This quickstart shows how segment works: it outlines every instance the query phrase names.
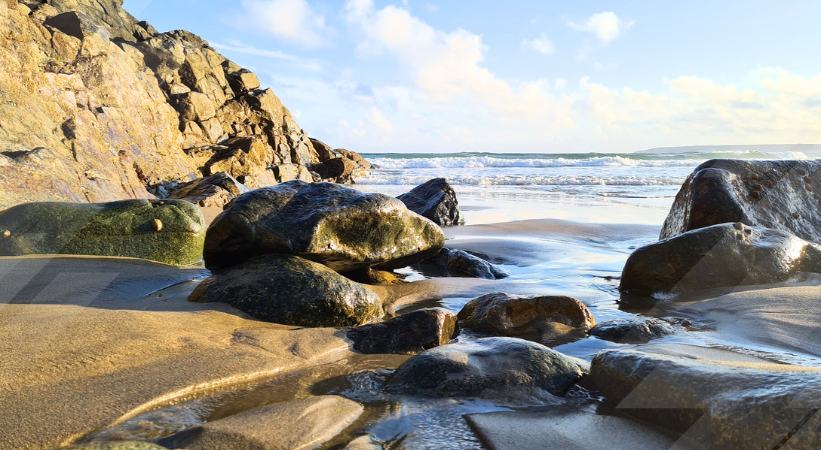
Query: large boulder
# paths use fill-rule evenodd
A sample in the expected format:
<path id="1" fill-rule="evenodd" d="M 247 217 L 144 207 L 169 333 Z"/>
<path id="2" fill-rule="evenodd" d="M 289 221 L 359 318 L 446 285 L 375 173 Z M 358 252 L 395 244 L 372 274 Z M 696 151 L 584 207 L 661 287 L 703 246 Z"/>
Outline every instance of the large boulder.
<path id="1" fill-rule="evenodd" d="M 391 268 L 404 267 L 437 252 L 443 246 L 444 236 L 440 228 L 430 221 L 408 210 L 400 201 L 381 194 L 368 194 L 331 183 L 307 183 L 296 180 L 246 193 L 238 197 L 213 222 L 207 232 L 204 256 L 207 268 L 228 266 L 253 256 L 266 253 L 292 254 L 323 263 L 337 270 L 352 270 L 372 266 Z"/>
<path id="2" fill-rule="evenodd" d="M 821 195 L 821 161 L 768 161 L 710 160 L 697 167 L 684 183 L 675 200 L 661 232 L 661 239 L 668 238 L 686 231 L 721 223 L 738 222 L 753 226 L 760 226 L 789 232 L 805 240 L 821 243 L 821 211 L 818 206 Z"/>
<path id="3" fill-rule="evenodd" d="M 736 449 L 817 448 L 821 418 L 817 413 L 821 398 L 821 371 L 813 368 L 750 361 L 737 362 L 723 361 L 719 363 L 682 356 L 668 356 L 660 353 L 629 350 L 599 352 L 593 359 L 589 381 L 594 387 L 605 395 L 608 404 L 618 413 L 632 416 L 666 429 L 682 433 L 684 441 L 693 442 L 699 448 Z"/>
<path id="4" fill-rule="evenodd" d="M 821 272 L 821 248 L 816 244 L 809 243 L 787 232 L 759 227 L 750 227 L 737 222 L 696 229 L 637 249 L 628 259 L 623 270 L 620 288 L 625 293 L 645 296 L 660 293 L 689 293 L 704 289 L 769 283 L 784 281 L 802 271 L 811 272 Z"/>
<path id="5" fill-rule="evenodd" d="M 468 302 L 457 315 L 463 327 L 478 331 L 500 335 L 520 337 L 548 344 L 562 343 L 584 337 L 596 322 L 589 310 L 581 301 L 570 297 L 560 296 L 519 297 L 503 293 L 491 293 L 476 298 Z"/>
<path id="6" fill-rule="evenodd" d="M 414 188 L 410 191 L 397 197 L 411 210 L 433 221 L 441 226 L 445 226 L 460 225 L 465 223 L 461 217 L 455 192 L 445 178 L 434 178 Z"/>
<path id="7" fill-rule="evenodd" d="M 356 326 L 382 318 L 383 312 L 380 298 L 366 287 L 350 280 L 323 265 L 297 257 L 282 255 L 263 255 L 227 268 L 217 270 L 191 293 L 189 300 L 197 302 L 225 302 L 257 319 L 277 323 L 301 326 Z"/>
<path id="8" fill-rule="evenodd" d="M 172 448 L 200 449 L 207 450 L 214 449 L 285 450 L 318 448 L 335 437 L 356 421 L 364 411 L 363 405 L 339 396 L 326 395 L 275 403 L 246 411 L 197 426 L 160 442 Z"/>
<path id="9" fill-rule="evenodd" d="M 354 349 L 360 352 L 369 354 L 384 353 L 411 353 L 446 344 L 458 333 L 457 317 L 453 313 L 443 308 L 427 308 L 404 314 L 384 322 L 365 325 L 350 329 L 347 333 L 348 338 L 354 342 Z"/>
<path id="10" fill-rule="evenodd" d="M 516 338 L 502 337 L 480 338 L 472 342 L 460 342 L 433 348 L 411 358 L 396 370 L 389 380 L 389 389 L 400 392 L 433 396 L 481 396 L 507 390 L 516 390 L 522 388 L 542 390 L 554 395 L 562 395 L 582 377 L 584 370 L 580 362 L 540 344 Z"/>
<path id="11" fill-rule="evenodd" d="M 166 198 L 187 200 L 202 207 L 214 207 L 221 208 L 239 195 L 249 190 L 244 185 L 225 172 L 219 172 L 210 176 L 190 181 L 176 186 L 167 196 Z"/>
<path id="12" fill-rule="evenodd" d="M 434 256 L 424 260 L 415 265 L 416 268 L 426 275 L 437 276 L 471 277 L 489 279 L 501 279 L 509 276 L 505 271 L 493 264 L 481 258 L 463 250 L 447 248 L 443 248 Z"/>
<path id="13" fill-rule="evenodd" d="M 66 254 L 133 257 L 177 265 L 194 264 L 202 260 L 201 255 L 205 233 L 204 219 L 198 208 L 189 202 L 181 200 L 126 200 L 115 202 L 94 204 L 51 202 L 21 204 L 0 212 L 0 255 L 10 256 L 34 254 Z"/>

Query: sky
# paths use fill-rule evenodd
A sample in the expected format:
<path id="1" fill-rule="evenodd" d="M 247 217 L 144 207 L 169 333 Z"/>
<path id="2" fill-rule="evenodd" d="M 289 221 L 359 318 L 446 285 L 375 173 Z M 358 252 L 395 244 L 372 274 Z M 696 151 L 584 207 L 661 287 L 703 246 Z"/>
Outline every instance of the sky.
<path id="1" fill-rule="evenodd" d="M 405 0 L 125 0 L 126 10 L 162 31 L 185 29 L 200 35 L 225 56 L 257 73 L 262 83 L 275 91 L 308 134 L 336 146 L 367 152 L 623 152 L 663 146 L 696 145 L 821 143 L 821 32 L 818 27 L 821 1 L 681 1 Z"/>

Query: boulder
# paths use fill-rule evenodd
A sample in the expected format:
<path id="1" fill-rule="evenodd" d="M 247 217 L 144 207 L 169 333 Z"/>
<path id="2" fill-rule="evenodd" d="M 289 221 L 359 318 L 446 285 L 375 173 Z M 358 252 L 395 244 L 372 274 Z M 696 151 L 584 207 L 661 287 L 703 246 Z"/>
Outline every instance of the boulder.
<path id="1" fill-rule="evenodd" d="M 318 174 L 323 180 L 330 180 L 341 183 L 347 182 L 351 182 L 353 172 L 356 167 L 355 162 L 347 158 L 341 157 L 336 157 L 312 166 L 312 170 Z"/>
<path id="2" fill-rule="evenodd" d="M 329 160 L 338 156 L 329 145 L 324 142 L 314 138 L 310 138 L 311 143 L 317 155 L 320 162 Z"/>
<path id="3" fill-rule="evenodd" d="M 554 395 L 562 395 L 583 376 L 584 370 L 580 362 L 540 344 L 515 338 L 503 337 L 480 338 L 472 342 L 460 342 L 446 345 L 427 350 L 411 358 L 398 368 L 388 381 L 388 390 L 406 393 L 433 396 L 477 396 L 492 395 L 501 391 L 525 388 L 544 391 Z"/>
<path id="4" fill-rule="evenodd" d="M 350 280 L 321 264 L 293 256 L 271 254 L 256 257 L 233 266 L 216 270 L 191 293 L 188 300 L 196 302 L 222 302 L 227 303 L 259 320 L 291 325 L 316 327 L 325 326 L 354 326 L 380 319 L 383 314 L 381 299 L 365 286 Z"/>
<path id="5" fill-rule="evenodd" d="M 818 443 L 817 429 L 821 424 L 817 411 L 821 400 L 821 371 L 814 368 L 759 362 L 714 361 L 654 353 L 648 348 L 646 352 L 630 350 L 605 351 L 593 357 L 589 382 L 606 397 L 607 404 L 618 414 L 625 414 L 666 429 L 684 434 L 680 441 L 694 443 L 697 448 L 733 449 L 816 448 Z"/>
<path id="6" fill-rule="evenodd" d="M 554 344 L 571 341 L 585 336 L 596 323 L 588 308 L 580 301 L 570 297 L 560 296 L 519 297 L 501 293 L 492 293 L 470 300 L 457 315 L 461 323 L 466 328 L 487 333 L 520 337 L 548 344 Z"/>
<path id="7" fill-rule="evenodd" d="M 216 207 L 221 208 L 234 198 L 243 193 L 248 191 L 247 188 L 232 177 L 224 172 L 219 172 L 210 176 L 194 180 L 179 185 L 168 194 L 167 198 L 185 200 L 203 207 Z"/>
<path id="8" fill-rule="evenodd" d="M 201 255 L 205 233 L 204 219 L 199 209 L 189 202 L 181 200 L 126 200 L 116 202 L 91 204 L 83 203 L 46 202 L 21 204 L 0 212 L 0 255 L 10 256 L 34 254 L 65 254 L 134 257 L 175 265 L 185 265 L 194 264 L 202 260 Z"/>
<path id="9" fill-rule="evenodd" d="M 338 435 L 360 417 L 364 410 L 362 405 L 339 396 L 326 395 L 275 403 L 243 412 L 203 424 L 161 442 L 174 448 L 199 449 L 247 449 L 286 450 L 299 449 L 304 450 L 318 448 Z"/>
<path id="10" fill-rule="evenodd" d="M 441 226 L 463 225 L 464 221 L 461 217 L 455 192 L 449 184 L 444 178 L 434 178 L 414 188 L 409 192 L 396 197 L 400 200 L 411 210 L 431 220 Z"/>
<path id="11" fill-rule="evenodd" d="M 444 236 L 440 228 L 428 220 L 409 211 L 397 200 L 381 194 L 368 194 L 331 183 L 307 183 L 295 180 L 241 194 L 213 222 L 207 232 L 204 256 L 207 268 L 224 267 L 263 253 L 276 253 L 291 254 L 320 262 L 340 271 L 357 269 L 372 266 L 391 268 L 405 267 L 436 252 L 443 246 Z"/>
<path id="12" fill-rule="evenodd" d="M 273 174 L 278 182 L 285 182 L 293 180 L 300 180 L 308 182 L 314 181 L 314 178 L 310 171 L 304 166 L 291 163 L 285 163 L 273 167 Z"/>
<path id="13" fill-rule="evenodd" d="M 598 324 L 588 332 L 592 335 L 605 340 L 622 343 L 638 343 L 647 342 L 653 339 L 676 333 L 681 328 L 661 319 L 653 318 L 639 318 L 632 319 L 618 319 Z"/>
<path id="14" fill-rule="evenodd" d="M 405 283 L 405 280 L 399 275 L 394 272 L 390 271 L 377 270 L 370 268 L 365 268 L 343 273 L 345 276 L 355 281 L 362 283 L 374 285 L 393 285 Z"/>
<path id="15" fill-rule="evenodd" d="M 821 243 L 821 211 L 818 206 L 821 195 L 821 161 L 770 161 L 710 160 L 697 167 L 684 183 L 677 195 L 662 229 L 661 238 L 665 239 L 687 231 L 720 223 L 739 222 L 752 226 L 759 226 L 788 232 L 808 241 Z"/>
<path id="16" fill-rule="evenodd" d="M 413 353 L 449 343 L 456 335 L 458 328 L 456 315 L 444 308 L 428 308 L 407 313 L 383 322 L 365 325 L 350 329 L 347 333 L 348 338 L 354 342 L 354 349 L 359 352 L 368 354 L 389 353 Z"/>
<path id="17" fill-rule="evenodd" d="M 252 72 L 246 69 L 242 69 L 228 74 L 228 80 L 230 85 L 234 92 L 239 93 L 245 93 L 260 88 L 260 83 L 258 77 Z"/>
<path id="18" fill-rule="evenodd" d="M 761 284 L 785 281 L 802 271 L 811 272 L 821 272 L 821 247 L 807 242 L 787 232 L 759 227 L 750 227 L 737 222 L 696 229 L 637 249 L 628 259 L 623 270 L 619 289 L 626 294 L 649 296 L 658 293 L 691 293 L 702 289 Z"/>
<path id="19" fill-rule="evenodd" d="M 426 275 L 433 276 L 444 276 L 467 277 L 490 279 L 502 279 L 509 275 L 500 268 L 485 260 L 463 250 L 443 248 L 438 254 L 419 263 L 415 267 Z"/>

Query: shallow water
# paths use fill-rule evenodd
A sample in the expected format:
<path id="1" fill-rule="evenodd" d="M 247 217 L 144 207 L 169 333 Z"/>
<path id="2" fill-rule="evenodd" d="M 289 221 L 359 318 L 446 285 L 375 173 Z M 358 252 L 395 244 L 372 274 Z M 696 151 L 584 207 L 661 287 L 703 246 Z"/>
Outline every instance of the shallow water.
<path id="1" fill-rule="evenodd" d="M 587 165 L 559 166 L 564 172 L 585 172 L 599 164 L 618 164 L 608 177 L 651 179 L 644 184 L 548 185 L 518 185 L 466 183 L 455 185 L 467 226 L 446 229 L 447 246 L 482 254 L 502 267 L 510 276 L 506 279 L 483 283 L 453 282 L 438 291 L 438 296 L 407 308 L 442 306 L 457 313 L 467 301 L 485 293 L 500 291 L 521 295 L 566 295 L 580 299 L 588 306 L 598 322 L 633 316 L 637 313 L 620 309 L 617 286 L 623 264 L 633 249 L 656 240 L 661 225 L 681 181 L 698 161 L 688 161 L 669 167 L 655 160 L 637 167 L 595 159 Z M 197 424 L 270 403 L 328 393 L 342 395 L 367 405 L 364 416 L 325 448 L 340 448 L 353 438 L 367 434 L 372 442 L 387 448 L 429 449 L 454 448 L 481 448 L 481 444 L 464 419 L 464 414 L 567 405 L 594 415 L 598 397 L 579 388 L 566 398 L 547 397 L 535 398 L 513 392 L 490 399 L 467 398 L 435 399 L 388 395 L 382 388 L 386 376 L 407 357 L 379 355 L 358 357 L 278 377 L 267 382 L 244 387 L 144 414 L 88 438 L 92 440 L 123 438 L 154 440 L 165 438 Z M 653 342 L 722 349 L 777 362 L 819 365 L 817 358 L 741 341 L 728 341 L 695 318 L 697 329 L 662 338 Z M 384 180 L 421 182 L 459 169 L 453 161 L 439 161 L 418 167 L 393 167 L 377 170 L 370 181 Z M 554 347 L 560 352 L 587 360 L 603 349 L 631 346 L 589 337 Z M 363 191 L 396 195 L 411 189 L 412 185 L 387 183 L 356 185 Z M 512 164 L 520 180 L 551 166 L 545 161 L 542 165 Z M 425 275 L 410 269 L 401 270 L 409 281 L 425 279 Z M 457 339 L 470 341 L 483 335 L 464 330 Z M 644 314 L 665 316 L 671 312 L 657 307 Z M 500 168 L 491 165 L 480 169 L 489 177 Z M 416 178 L 408 178 L 411 168 Z M 584 180 L 580 173 L 573 180 Z"/>

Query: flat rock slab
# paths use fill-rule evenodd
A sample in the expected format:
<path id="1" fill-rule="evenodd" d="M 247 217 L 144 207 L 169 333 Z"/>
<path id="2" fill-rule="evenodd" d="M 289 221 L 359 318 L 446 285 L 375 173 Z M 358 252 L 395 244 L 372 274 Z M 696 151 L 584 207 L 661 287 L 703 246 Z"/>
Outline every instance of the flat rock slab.
<path id="1" fill-rule="evenodd" d="M 670 437 L 628 419 L 559 408 L 555 410 L 535 411 L 498 412 L 467 415 L 466 420 L 485 445 L 491 449 L 542 450 L 546 449 L 581 450 L 611 450 L 615 448 L 628 448 L 634 450 L 654 450 L 670 448 L 675 441 Z"/>
<path id="2" fill-rule="evenodd" d="M 313 449 L 330 440 L 352 424 L 364 411 L 363 405 L 339 396 L 328 395 L 277 403 L 247 411 L 208 423 L 180 434 L 177 439 L 168 440 L 173 448 L 183 447 L 191 450 L 204 449 L 291 450 Z"/>

